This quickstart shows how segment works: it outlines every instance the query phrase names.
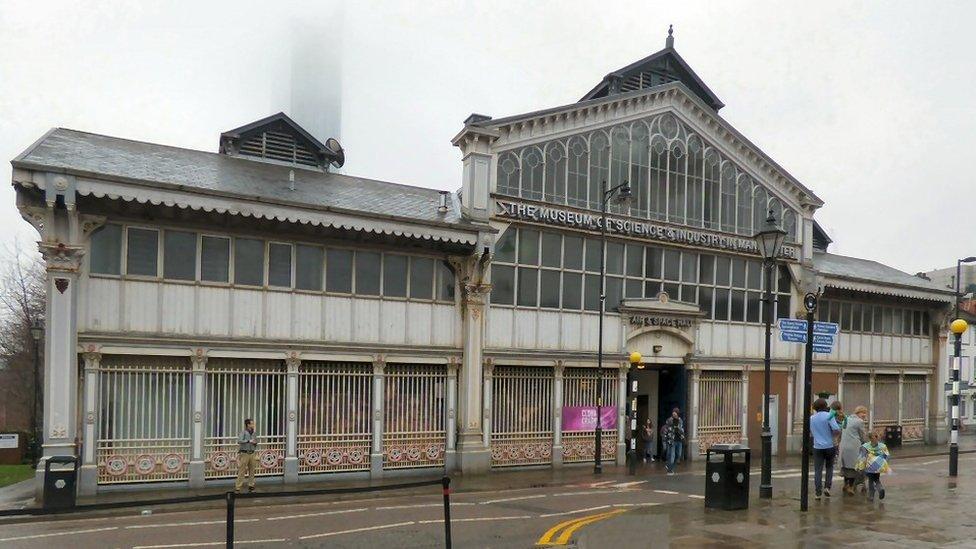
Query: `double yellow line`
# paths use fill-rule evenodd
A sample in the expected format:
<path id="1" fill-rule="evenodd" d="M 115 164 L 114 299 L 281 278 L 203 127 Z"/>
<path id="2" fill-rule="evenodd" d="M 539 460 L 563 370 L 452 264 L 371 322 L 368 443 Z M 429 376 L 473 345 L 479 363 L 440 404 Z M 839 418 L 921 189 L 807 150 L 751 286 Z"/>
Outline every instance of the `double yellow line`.
<path id="1" fill-rule="evenodd" d="M 567 544 L 574 533 L 581 528 L 589 524 L 606 519 L 627 511 L 624 509 L 617 510 L 581 517 L 562 522 L 552 527 L 537 541 L 537 545 L 563 545 Z M 553 541 L 553 537 L 562 530 L 562 533 Z"/>

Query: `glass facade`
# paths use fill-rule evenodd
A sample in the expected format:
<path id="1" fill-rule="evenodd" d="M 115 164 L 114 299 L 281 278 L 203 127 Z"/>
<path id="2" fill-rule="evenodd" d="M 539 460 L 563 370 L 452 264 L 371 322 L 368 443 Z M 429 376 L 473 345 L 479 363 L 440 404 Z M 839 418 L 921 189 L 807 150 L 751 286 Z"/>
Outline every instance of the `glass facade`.
<path id="1" fill-rule="evenodd" d="M 603 184 L 612 187 L 628 181 L 633 189 L 633 199 L 628 207 L 612 204 L 609 211 L 616 214 L 750 236 L 762 227 L 770 209 L 790 241 L 797 241 L 798 215 L 737 165 L 706 143 L 670 113 L 649 119 L 626 123 L 580 135 L 503 152 L 498 156 L 496 188 L 498 194 L 599 211 Z"/>
<path id="2" fill-rule="evenodd" d="M 759 323 L 764 321 L 762 297 L 764 275 L 761 260 L 650 246 L 608 239 L 606 250 L 606 311 L 617 311 L 623 298 L 655 298 L 663 290 L 673 300 L 696 304 L 705 312 L 708 319 L 738 322 Z M 599 311 L 600 240 L 512 226 L 502 234 L 496 244 L 496 255 L 492 265 L 492 304 L 574 311 Z M 773 283 L 777 298 L 775 318 L 790 317 L 791 304 L 790 287 L 791 279 L 787 268 L 781 266 Z"/>

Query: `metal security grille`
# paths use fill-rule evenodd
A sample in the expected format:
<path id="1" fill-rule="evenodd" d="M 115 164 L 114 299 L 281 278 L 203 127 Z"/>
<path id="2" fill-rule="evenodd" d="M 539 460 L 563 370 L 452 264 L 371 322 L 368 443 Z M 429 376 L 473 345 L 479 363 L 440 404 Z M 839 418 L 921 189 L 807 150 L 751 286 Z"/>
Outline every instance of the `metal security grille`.
<path id="1" fill-rule="evenodd" d="M 698 452 L 702 454 L 713 444 L 738 443 L 742 438 L 742 373 L 733 371 L 701 371 L 699 378 L 699 399 L 697 413 Z"/>
<path id="2" fill-rule="evenodd" d="M 566 370 L 564 376 L 563 407 L 572 406 L 597 406 L 597 369 L 571 368 Z M 595 432 L 591 430 L 585 431 L 574 431 L 562 430 L 563 463 L 594 461 L 595 455 Z M 604 372 L 602 388 L 603 400 L 602 406 L 617 408 L 617 368 L 606 368 Z M 603 429 L 602 440 L 602 459 L 615 459 L 617 446 L 617 429 Z"/>
<path id="3" fill-rule="evenodd" d="M 236 441 L 246 418 L 254 418 L 258 444 L 257 455 L 259 462 L 256 475 L 283 475 L 285 436 L 286 381 L 283 361 L 242 359 L 216 359 L 209 359 L 206 375 L 206 398 L 207 424 L 204 444 L 205 478 L 236 477 L 238 445 Z"/>
<path id="4" fill-rule="evenodd" d="M 869 413 L 875 421 L 877 420 L 876 411 L 870 409 L 870 382 L 868 374 L 845 374 L 843 378 L 843 391 L 840 397 L 846 411 L 851 412 L 858 406 L 862 405 L 869 408 Z M 876 395 L 875 403 L 877 407 L 878 401 Z M 894 399 L 897 400 L 897 392 Z"/>
<path id="5" fill-rule="evenodd" d="M 899 390 L 899 380 L 897 375 L 876 375 L 875 380 L 874 400 L 873 421 L 873 429 L 883 435 L 884 427 L 898 424 Z M 857 404 L 851 402 L 851 407 L 845 403 L 844 409 L 846 413 L 852 413 Z"/>
<path id="6" fill-rule="evenodd" d="M 370 415 L 372 392 L 372 364 L 325 362 L 303 362 L 299 371 L 298 396 L 298 447 L 299 473 L 310 473 L 369 470 L 370 465 L 371 426 Z"/>
<path id="7" fill-rule="evenodd" d="M 903 441 L 915 441 L 922 440 L 924 436 L 925 419 L 927 406 L 926 389 L 926 379 L 924 375 L 904 375 L 902 420 L 903 432 Z"/>
<path id="8" fill-rule="evenodd" d="M 99 389 L 99 412 L 96 448 L 99 484 L 183 480 L 187 479 L 191 444 L 190 361 L 184 357 L 160 357 L 113 355 L 102 358 L 98 377 Z"/>
<path id="9" fill-rule="evenodd" d="M 547 368 L 515 367 L 498 366 L 493 373 L 491 405 L 491 453 L 493 466 L 548 464 L 552 461 L 553 427 L 552 407 L 553 371 Z"/>
<path id="10" fill-rule="evenodd" d="M 441 365 L 392 364 L 387 366 L 385 373 L 385 390 L 383 442 L 384 468 L 389 469 L 443 466 L 446 442 L 445 415 L 446 368 Z"/>

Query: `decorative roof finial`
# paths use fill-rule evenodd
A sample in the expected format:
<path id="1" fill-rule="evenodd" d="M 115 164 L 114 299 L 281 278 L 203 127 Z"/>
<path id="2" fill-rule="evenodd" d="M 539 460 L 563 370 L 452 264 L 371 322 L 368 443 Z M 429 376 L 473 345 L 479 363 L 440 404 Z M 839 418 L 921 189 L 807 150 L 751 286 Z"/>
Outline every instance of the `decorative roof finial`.
<path id="1" fill-rule="evenodd" d="M 666 47 L 669 48 L 673 48 L 674 46 L 673 27 L 673 25 L 669 25 L 668 34 L 666 41 Z"/>

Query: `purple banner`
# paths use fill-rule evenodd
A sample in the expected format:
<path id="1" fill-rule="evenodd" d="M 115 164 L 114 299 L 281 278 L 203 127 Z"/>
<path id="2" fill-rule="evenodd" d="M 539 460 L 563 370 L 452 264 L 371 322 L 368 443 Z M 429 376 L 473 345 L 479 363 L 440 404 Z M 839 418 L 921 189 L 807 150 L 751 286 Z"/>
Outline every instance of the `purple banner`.
<path id="1" fill-rule="evenodd" d="M 562 431 L 591 431 L 596 429 L 597 419 L 597 406 L 571 406 L 562 408 Z M 617 410 L 616 406 L 605 406 L 601 408 L 601 429 L 616 429 L 617 425 Z"/>

